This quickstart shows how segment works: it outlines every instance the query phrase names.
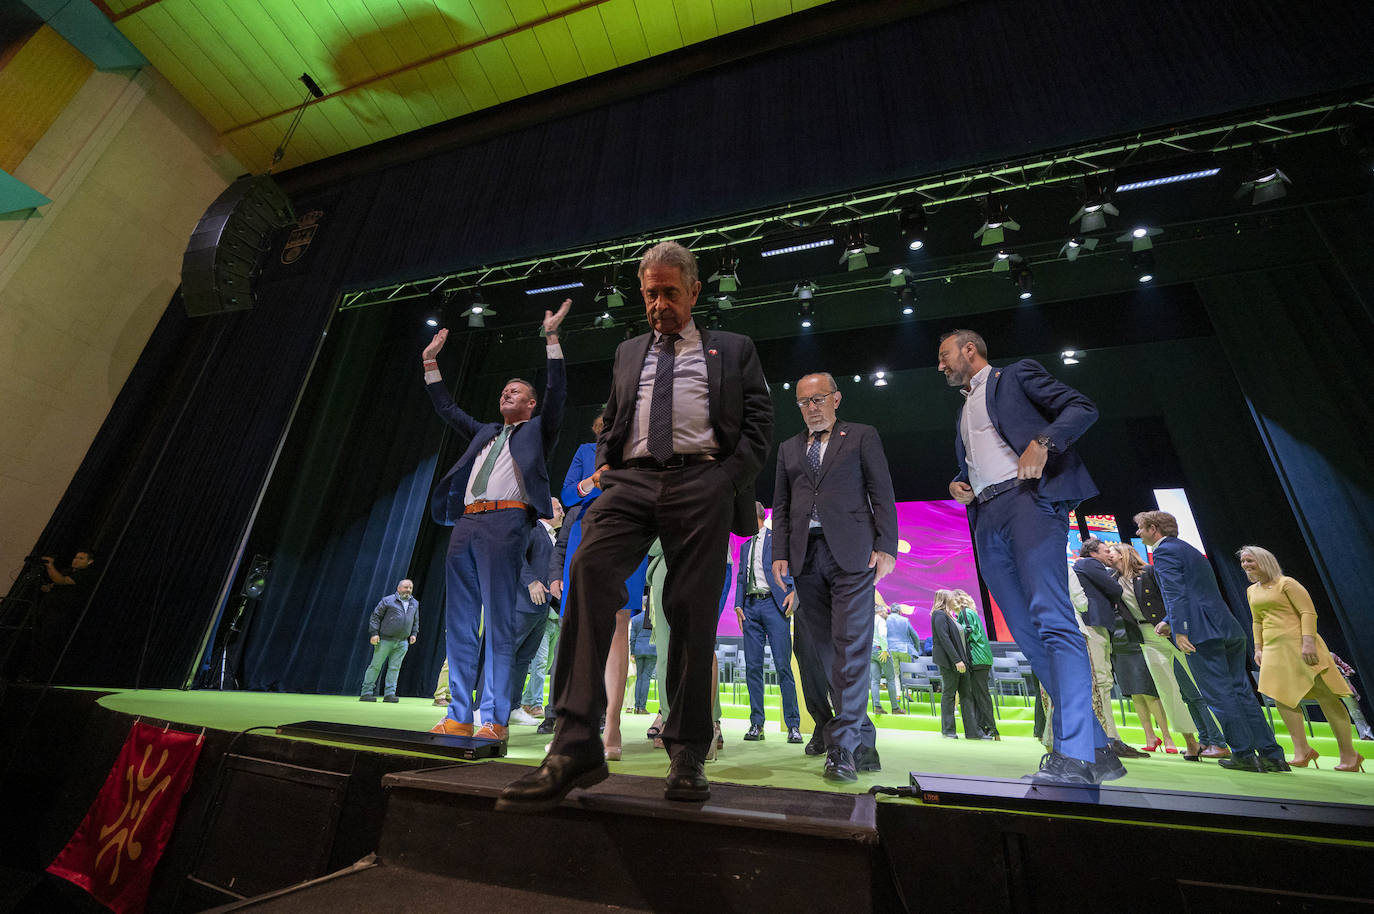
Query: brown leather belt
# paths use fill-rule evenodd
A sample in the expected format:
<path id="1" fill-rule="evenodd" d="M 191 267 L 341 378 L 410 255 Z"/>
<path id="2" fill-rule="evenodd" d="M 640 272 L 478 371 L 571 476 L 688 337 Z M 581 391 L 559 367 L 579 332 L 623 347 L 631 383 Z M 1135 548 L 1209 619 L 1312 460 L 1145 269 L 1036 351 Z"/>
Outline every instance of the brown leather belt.
<path id="1" fill-rule="evenodd" d="M 492 501 L 488 500 L 478 500 L 465 506 L 463 514 L 476 514 L 508 509 L 527 509 L 527 504 L 521 501 L 507 500 Z"/>

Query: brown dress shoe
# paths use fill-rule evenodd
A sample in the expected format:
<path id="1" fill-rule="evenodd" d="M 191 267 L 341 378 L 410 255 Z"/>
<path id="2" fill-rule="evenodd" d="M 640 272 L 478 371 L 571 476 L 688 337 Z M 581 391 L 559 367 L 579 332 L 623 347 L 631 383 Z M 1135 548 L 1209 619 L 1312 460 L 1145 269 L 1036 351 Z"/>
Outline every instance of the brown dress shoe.
<path id="1" fill-rule="evenodd" d="M 446 717 L 430 729 L 430 732 L 450 735 L 470 737 L 474 735 L 474 729 L 471 723 L 463 724 Z"/>
<path id="2" fill-rule="evenodd" d="M 1215 759 L 1230 758 L 1232 754 L 1228 747 L 1211 745 L 1203 748 L 1199 754 L 1201 758 Z"/>
<path id="3" fill-rule="evenodd" d="M 477 738 L 495 740 L 506 741 L 508 737 L 508 726 L 494 724 L 485 724 L 473 735 Z"/>

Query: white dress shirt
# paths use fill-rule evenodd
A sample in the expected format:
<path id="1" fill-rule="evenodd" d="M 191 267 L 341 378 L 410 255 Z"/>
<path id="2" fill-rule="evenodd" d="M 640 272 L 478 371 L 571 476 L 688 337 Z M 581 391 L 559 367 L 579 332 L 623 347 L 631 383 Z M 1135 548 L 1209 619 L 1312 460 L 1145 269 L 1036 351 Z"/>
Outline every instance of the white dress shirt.
<path id="1" fill-rule="evenodd" d="M 968 390 L 960 389 L 966 399 L 960 420 L 960 432 L 964 446 L 970 486 L 976 496 L 986 486 L 1014 478 L 1018 475 L 1019 456 L 1007 443 L 992 425 L 986 402 L 986 385 L 993 370 L 992 365 L 987 365 L 970 380 Z"/>

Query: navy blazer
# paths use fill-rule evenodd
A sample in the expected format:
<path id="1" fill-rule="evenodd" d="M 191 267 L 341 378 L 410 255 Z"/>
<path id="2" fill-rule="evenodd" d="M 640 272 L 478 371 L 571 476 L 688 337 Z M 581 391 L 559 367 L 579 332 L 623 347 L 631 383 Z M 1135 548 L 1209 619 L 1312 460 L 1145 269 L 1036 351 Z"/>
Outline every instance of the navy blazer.
<path id="1" fill-rule="evenodd" d="M 553 451 L 563 417 L 566 395 L 566 366 L 563 358 L 548 358 L 547 363 L 547 382 L 539 413 L 511 433 L 508 446 L 518 468 L 528 500 L 538 517 L 549 517 L 553 515 L 547 466 L 547 455 Z M 436 411 L 445 422 L 470 440 L 466 451 L 435 487 L 431 495 L 431 515 L 436 523 L 452 526 L 463 513 L 466 490 L 478 453 L 501 432 L 501 422 L 480 423 L 456 405 L 442 381 L 426 386 Z"/>
<path id="2" fill-rule="evenodd" d="M 753 342 L 748 336 L 722 331 L 711 331 L 697 324 L 706 360 L 708 387 L 708 414 L 719 448 L 718 458 L 733 487 L 734 507 L 731 530 L 739 535 L 753 535 L 757 521 L 753 485 L 769 449 L 773 422 L 772 398 Z M 624 466 L 623 453 L 636 407 L 641 370 L 655 335 L 651 331 L 621 343 L 616 350 L 611 391 L 604 412 L 604 427 L 597 440 L 596 465 L 620 468 Z"/>
<path id="3" fill-rule="evenodd" d="M 1016 454 L 1021 455 L 1033 440 L 1043 434 L 1050 436 L 1051 447 L 1038 487 L 1039 496 L 1053 503 L 1065 503 L 1071 507 L 1096 494 L 1098 490 L 1077 454 L 1069 448 L 1098 418 L 1098 410 L 1090 399 L 1052 376 L 1035 360 L 1023 359 L 1001 369 L 994 367 L 986 383 L 985 401 L 992 425 Z M 955 481 L 969 482 L 965 450 L 959 428 L 963 405 L 956 423 L 955 447 L 958 471 Z M 976 501 L 967 507 L 971 518 L 976 514 Z"/>
<path id="4" fill-rule="evenodd" d="M 516 602 L 517 609 L 522 612 L 539 613 L 551 610 L 558 611 L 558 602 L 550 593 L 545 604 L 535 604 L 530 598 L 527 586 L 534 581 L 538 581 L 548 588 L 551 582 L 548 573 L 554 549 L 554 544 L 543 524 L 537 521 L 529 531 L 526 549 L 522 559 L 520 574 L 521 591 Z"/>
<path id="5" fill-rule="evenodd" d="M 873 550 L 897 556 L 898 530 L 894 491 L 885 455 L 876 429 L 867 425 L 836 421 L 827 442 L 819 474 L 813 474 L 806 456 L 809 434 L 806 430 L 783 442 L 779 447 L 775 487 L 773 523 L 778 542 L 773 557 L 788 560 L 792 575 L 798 574 L 805 559 L 811 509 L 815 506 L 830 550 L 839 566 L 847 572 L 860 572 L 867 568 Z"/>
<path id="6" fill-rule="evenodd" d="M 774 579 L 771 568 L 773 558 L 772 539 L 772 531 L 765 527 L 761 561 L 764 579 L 768 588 L 771 601 L 779 612 L 785 612 L 784 600 L 793 589 L 793 581 L 791 575 L 784 576 L 784 587 L 779 587 Z M 752 542 L 752 537 L 741 545 L 737 564 L 738 572 L 736 578 L 735 605 L 742 608 L 747 592 L 747 584 L 749 553 Z"/>
<path id="7" fill-rule="evenodd" d="M 1126 622 L 1128 638 L 1133 632 L 1137 637 L 1132 640 L 1138 640 L 1139 632 L 1122 596 L 1123 589 L 1120 581 L 1098 560 L 1086 555 L 1076 560 L 1073 567 L 1083 588 L 1088 604 L 1087 611 L 1083 614 L 1086 625 L 1112 629 L 1119 620 Z"/>
<path id="8" fill-rule="evenodd" d="M 1183 634 L 1194 644 L 1221 638 L 1245 638 L 1245 631 L 1231 612 L 1220 591 L 1213 571 L 1205 556 L 1193 546 L 1176 537 L 1164 537 L 1153 549 L 1153 565 L 1166 610 L 1166 620 L 1174 634 Z"/>

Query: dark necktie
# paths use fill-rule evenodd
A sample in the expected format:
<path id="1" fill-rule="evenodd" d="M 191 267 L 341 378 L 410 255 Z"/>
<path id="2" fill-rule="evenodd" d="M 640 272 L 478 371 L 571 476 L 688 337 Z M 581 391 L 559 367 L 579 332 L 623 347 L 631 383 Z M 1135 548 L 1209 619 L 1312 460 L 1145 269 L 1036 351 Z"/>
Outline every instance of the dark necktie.
<path id="1" fill-rule="evenodd" d="M 814 477 L 819 478 L 821 465 L 821 441 L 824 431 L 812 433 L 812 439 L 807 450 L 807 460 Z M 819 521 L 818 510 L 813 501 L 812 507 L 809 518 Z"/>
<path id="2" fill-rule="evenodd" d="M 675 334 L 665 334 L 658 340 L 654 384 L 651 396 L 647 444 L 650 455 L 661 463 L 667 462 L 673 454 L 673 377 L 676 341 L 681 337 Z"/>

